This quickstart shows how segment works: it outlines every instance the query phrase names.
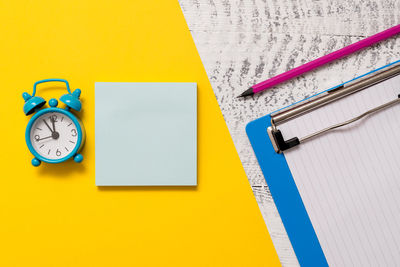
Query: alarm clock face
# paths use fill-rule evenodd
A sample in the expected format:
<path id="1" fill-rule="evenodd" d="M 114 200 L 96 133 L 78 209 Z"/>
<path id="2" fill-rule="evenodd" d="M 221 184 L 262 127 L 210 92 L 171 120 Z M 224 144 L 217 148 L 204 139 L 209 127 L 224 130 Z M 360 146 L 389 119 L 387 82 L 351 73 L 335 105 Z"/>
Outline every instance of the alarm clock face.
<path id="1" fill-rule="evenodd" d="M 30 132 L 30 141 L 33 148 L 41 157 L 51 160 L 60 160 L 74 155 L 70 154 L 76 152 L 78 144 L 78 129 L 79 125 L 76 125 L 72 119 L 66 114 L 59 112 L 50 112 L 39 115 L 33 123 Z"/>

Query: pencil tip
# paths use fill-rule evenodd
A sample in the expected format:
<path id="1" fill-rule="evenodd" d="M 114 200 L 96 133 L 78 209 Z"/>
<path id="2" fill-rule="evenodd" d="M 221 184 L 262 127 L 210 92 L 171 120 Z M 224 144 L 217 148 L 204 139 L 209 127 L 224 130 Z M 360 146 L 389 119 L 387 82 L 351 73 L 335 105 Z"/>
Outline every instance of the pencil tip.
<path id="1" fill-rule="evenodd" d="M 245 97 L 249 96 L 254 95 L 253 88 L 249 88 L 249 89 L 245 91 L 240 95 L 236 97 L 238 98 Z"/>

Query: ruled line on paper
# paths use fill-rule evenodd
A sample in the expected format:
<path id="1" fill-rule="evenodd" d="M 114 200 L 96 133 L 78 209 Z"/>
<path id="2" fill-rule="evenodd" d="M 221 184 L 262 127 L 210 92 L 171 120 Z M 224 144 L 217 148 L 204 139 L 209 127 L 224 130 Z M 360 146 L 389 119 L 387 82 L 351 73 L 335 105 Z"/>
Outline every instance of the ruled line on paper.
<path id="1" fill-rule="evenodd" d="M 334 266 L 357 266 L 400 265 L 400 105 L 394 105 L 354 123 L 325 134 L 308 141 L 291 150 L 285 151 L 284 154 L 329 265 Z M 392 78 L 294 119 L 279 126 L 285 138 L 302 137 L 336 123 L 344 121 L 359 115 L 370 109 L 395 99 L 400 93 L 400 75 Z"/>

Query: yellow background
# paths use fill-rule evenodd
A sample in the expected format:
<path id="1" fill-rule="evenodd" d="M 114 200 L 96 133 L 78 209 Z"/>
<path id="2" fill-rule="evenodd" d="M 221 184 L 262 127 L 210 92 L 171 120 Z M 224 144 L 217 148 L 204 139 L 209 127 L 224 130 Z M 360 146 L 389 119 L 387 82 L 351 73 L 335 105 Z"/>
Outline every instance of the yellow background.
<path id="1" fill-rule="evenodd" d="M 6 266 L 196 266 L 265 266 L 280 265 L 274 249 L 209 83 L 177 1 L 116 1 L 62 1 L 51 0 L 47 1 L 0 1 L 1 34 L 0 51 L 1 98 L 0 113 L 0 134 L 0 266 Z M 198 82 L 198 187 L 187 188 L 135 187 L 99 188 L 95 187 L 94 128 L 94 81 L 125 82 Z M 42 164 L 39 168 L 33 168 L 30 163 L 32 156 L 25 145 L 24 134 L 29 118 L 23 114 L 22 91 L 31 93 L 33 82 L 46 78 L 66 78 L 73 89 L 82 88 L 83 113 L 79 114 L 86 126 L 87 140 L 83 153 L 85 161 L 80 165 L 73 162 L 57 165 Z M 37 94 L 48 99 L 61 96 L 65 92 L 61 85 L 40 86 Z"/>

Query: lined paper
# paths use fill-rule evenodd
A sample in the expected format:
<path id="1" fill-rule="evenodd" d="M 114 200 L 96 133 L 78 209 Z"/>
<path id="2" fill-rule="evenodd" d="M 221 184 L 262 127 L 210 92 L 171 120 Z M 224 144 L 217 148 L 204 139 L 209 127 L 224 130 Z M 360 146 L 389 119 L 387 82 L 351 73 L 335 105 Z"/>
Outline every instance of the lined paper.
<path id="1" fill-rule="evenodd" d="M 334 266 L 400 266 L 400 103 L 369 116 L 357 122 L 325 134 L 306 142 L 295 148 L 284 153 L 286 159 L 329 265 Z M 390 79 L 318 109 L 279 126 L 285 138 L 302 137 L 332 125 L 355 117 L 370 109 L 395 99 L 400 93 L 400 75 Z"/>

